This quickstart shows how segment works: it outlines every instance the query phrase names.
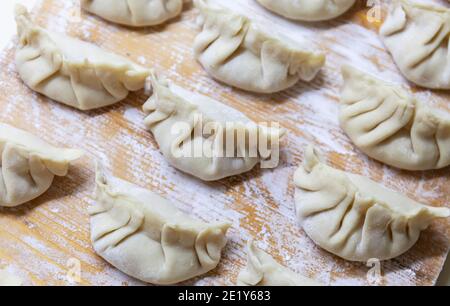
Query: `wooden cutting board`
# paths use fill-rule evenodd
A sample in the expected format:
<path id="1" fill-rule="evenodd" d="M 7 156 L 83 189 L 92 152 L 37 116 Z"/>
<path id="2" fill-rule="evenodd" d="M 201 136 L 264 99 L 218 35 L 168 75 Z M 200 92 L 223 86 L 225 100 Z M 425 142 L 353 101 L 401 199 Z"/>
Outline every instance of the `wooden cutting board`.
<path id="1" fill-rule="evenodd" d="M 216 270 L 185 284 L 233 285 L 246 262 L 245 242 L 253 236 L 260 247 L 291 269 L 330 285 L 368 285 L 366 264 L 346 262 L 316 247 L 296 223 L 294 213 L 292 176 L 301 161 L 306 144 L 312 142 L 323 151 L 332 165 L 338 168 L 367 176 L 418 201 L 435 206 L 449 206 L 450 192 L 448 169 L 414 173 L 392 169 L 366 157 L 353 146 L 337 124 L 339 89 L 341 85 L 340 65 L 350 63 L 389 81 L 405 83 L 376 34 L 380 22 L 371 23 L 366 19 L 367 8 L 360 4 L 339 19 L 329 22 L 310 24 L 290 22 L 267 12 L 252 0 L 221 1 L 228 6 L 269 24 L 272 29 L 296 39 L 305 38 L 313 48 L 322 48 L 327 54 L 327 65 L 313 83 L 301 83 L 282 93 L 271 95 L 254 95 L 230 88 L 209 78 L 192 56 L 192 43 L 198 31 L 196 11 L 188 3 L 181 17 L 163 26 L 136 30 L 113 25 L 84 13 L 78 16 L 77 1 L 40 0 L 32 13 L 39 24 L 52 30 L 63 32 L 97 44 L 149 67 L 153 67 L 180 85 L 217 99 L 243 112 L 256 121 L 279 121 L 289 132 L 284 142 L 281 164 L 274 170 L 256 169 L 246 174 L 212 183 L 205 183 L 182 173 L 168 165 L 159 151 L 151 134 L 144 129 L 141 106 L 147 97 L 143 92 L 132 94 L 124 101 L 113 106 L 90 112 L 81 112 L 52 101 L 29 90 L 21 81 L 15 70 L 14 59 L 15 40 L 0 56 L 0 120 L 34 133 L 52 144 L 83 149 L 87 156 L 74 164 L 66 178 L 56 178 L 51 188 L 42 196 L 18 208 L 0 210 L 0 269 L 5 268 L 23 278 L 27 285 L 65 285 L 71 283 L 67 276 L 79 261 L 81 270 L 80 285 L 132 285 L 140 283 L 114 269 L 93 252 L 89 236 L 89 219 L 87 211 L 94 185 L 93 159 L 103 160 L 114 175 L 156 192 L 170 199 L 181 209 L 203 220 L 227 221 L 234 225 L 229 233 L 229 242 L 223 253 L 223 258 Z M 449 250 L 449 220 L 440 220 L 423 233 L 418 243 L 404 255 L 381 264 L 382 276 L 378 285 L 431 285 L 435 283 Z M 432 92 L 412 87 L 414 94 L 439 108 L 450 111 L 449 94 L 442 92 Z"/>

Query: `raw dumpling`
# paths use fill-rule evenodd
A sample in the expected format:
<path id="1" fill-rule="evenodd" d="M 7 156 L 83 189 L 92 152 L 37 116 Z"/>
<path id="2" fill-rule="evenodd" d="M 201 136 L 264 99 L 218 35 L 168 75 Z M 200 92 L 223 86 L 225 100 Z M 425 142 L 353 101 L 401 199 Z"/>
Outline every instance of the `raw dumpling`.
<path id="1" fill-rule="evenodd" d="M 190 92 L 156 77 L 152 77 L 153 95 L 144 105 L 144 112 L 148 114 L 144 122 L 146 126 L 153 134 L 162 152 L 166 158 L 175 168 L 206 181 L 212 181 L 235 175 L 249 171 L 260 162 L 264 168 L 273 168 L 277 166 L 279 154 L 279 140 L 284 134 L 284 130 L 260 125 L 253 122 L 241 113 L 221 103 L 207 97 Z M 231 135 L 239 135 L 243 137 L 243 142 L 234 141 L 230 144 L 229 139 L 238 140 Z"/>
<path id="2" fill-rule="evenodd" d="M 151 74 L 149 70 L 137 65 L 125 58 L 105 51 L 95 45 L 60 34 L 49 32 L 33 24 L 25 7 L 18 5 L 16 9 L 16 20 L 18 28 L 19 44 L 16 53 L 16 66 L 23 81 L 32 89 L 54 100 L 82 110 L 89 110 L 113 104 L 126 98 L 130 91 L 136 91 L 144 88 L 146 78 Z"/>
<path id="3" fill-rule="evenodd" d="M 321 284 L 309 278 L 297 274 L 276 262 L 271 256 L 257 248 L 252 241 L 249 241 L 247 248 L 248 255 L 248 260 L 246 268 L 239 274 L 237 281 L 237 285 L 244 286 L 320 286 Z"/>
<path id="4" fill-rule="evenodd" d="M 395 167 L 408 170 L 426 170 L 443 168 L 450 165 L 450 117 L 428 107 L 411 96 L 401 87 L 392 85 L 347 66 L 343 70 L 344 86 L 342 91 L 340 121 L 344 130 L 357 147 L 374 159 Z"/>
<path id="5" fill-rule="evenodd" d="M 268 9 L 278 14 L 290 19 L 305 21 L 320 21 L 333 19 L 343 14 L 351 8 L 356 1 L 357 0 L 256 0 L 262 5 Z"/>
<path id="6" fill-rule="evenodd" d="M 407 79 L 421 86 L 434 89 L 450 89 L 450 63 L 448 53 L 450 34 L 450 10 L 443 7 L 412 3 L 404 0 L 396 0 L 391 6 L 388 16 L 380 31 L 381 36 L 387 48 L 392 55 L 399 68 Z"/>
<path id="7" fill-rule="evenodd" d="M 82 152 L 78 150 L 64 149 L 57 148 L 48 144 L 35 136 L 6 124 L 0 123 L 0 147 L 1 159 L 0 168 L 1 172 L 0 177 L 0 206 L 9 207 L 17 206 L 38 197 L 46 191 L 50 186 L 55 175 L 59 176 L 63 176 L 67 175 L 70 162 L 75 160 L 82 156 Z"/>
<path id="8" fill-rule="evenodd" d="M 5 270 L 0 270 L 0 286 L 21 286 L 22 284 L 22 280 L 17 276 L 8 272 Z"/>
<path id="9" fill-rule="evenodd" d="M 146 26 L 152 26 L 161 24 L 177 16 L 181 13 L 183 5 L 183 0 L 81 0 L 81 4 L 82 8 L 109 21 L 124 25 L 139 27 Z"/>
<path id="10" fill-rule="evenodd" d="M 297 216 L 304 230 L 315 243 L 324 249 L 347 260 L 365 262 L 373 258 L 384 260 L 396 257 L 406 252 L 416 243 L 422 230 L 426 229 L 435 218 L 441 218 L 450 216 L 450 210 L 446 208 L 438 208 L 426 206 L 416 202 L 398 193 L 387 189 L 365 177 L 341 171 L 322 164 L 313 148 L 309 147 L 306 152 L 304 165 L 297 170 L 294 177 L 294 183 L 296 187 L 295 202 Z"/>
<path id="11" fill-rule="evenodd" d="M 226 245 L 226 234 L 229 224 L 208 224 L 195 220 L 179 211 L 168 201 L 154 193 L 116 178 L 106 176 L 100 167 L 97 166 L 95 199 L 96 203 L 90 210 L 91 218 L 91 237 L 95 251 L 111 264 L 123 272 L 142 281 L 154 284 L 174 284 L 203 274 L 215 268 L 220 261 L 222 248 Z"/>
<path id="12" fill-rule="evenodd" d="M 218 80 L 235 87 L 249 91 L 260 93 L 272 93 L 282 91 L 296 84 L 299 80 L 310 81 L 316 76 L 325 63 L 325 56 L 299 47 L 295 42 L 291 42 L 287 39 L 283 40 L 270 36 L 257 27 L 247 18 L 220 7 L 215 7 L 207 0 L 195 0 L 195 4 L 202 14 L 204 21 L 203 31 L 196 38 L 194 44 L 195 57 L 210 75 Z"/>

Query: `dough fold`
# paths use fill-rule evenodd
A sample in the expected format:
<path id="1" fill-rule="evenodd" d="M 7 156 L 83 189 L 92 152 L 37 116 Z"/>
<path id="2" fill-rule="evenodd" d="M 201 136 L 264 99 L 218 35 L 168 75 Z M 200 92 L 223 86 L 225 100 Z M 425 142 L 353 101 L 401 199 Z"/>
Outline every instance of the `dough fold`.
<path id="1" fill-rule="evenodd" d="M 305 21 L 323 21 L 333 19 L 347 12 L 354 4 L 357 0 L 257 0 L 260 4 L 269 10 L 290 19 Z"/>
<path id="2" fill-rule="evenodd" d="M 195 220 L 176 209 L 173 204 L 154 193 L 114 177 L 108 176 L 104 173 L 101 166 L 97 166 L 95 200 L 95 205 L 90 208 L 91 222 L 91 238 L 95 251 L 103 258 L 118 269 L 125 273 L 142 281 L 154 284 L 166 285 L 178 283 L 206 273 L 216 267 L 220 260 L 222 250 L 227 240 L 225 235 L 230 225 L 225 223 L 209 224 Z"/>
<path id="3" fill-rule="evenodd" d="M 394 0 L 390 6 L 388 15 L 380 30 L 380 34 L 385 45 L 392 56 L 398 67 L 406 78 L 412 82 L 425 88 L 450 90 L 450 60 L 448 52 L 450 37 L 450 10 L 446 8 L 416 3 L 404 0 Z"/>
<path id="4" fill-rule="evenodd" d="M 321 286 L 321 284 L 309 278 L 297 274 L 288 269 L 277 262 L 268 254 L 259 249 L 255 246 L 253 241 L 249 241 L 247 246 L 248 258 L 247 266 L 241 271 L 238 277 L 237 285 L 244 286 Z"/>
<path id="5" fill-rule="evenodd" d="M 208 73 L 214 78 L 229 85 L 248 91 L 259 93 L 272 93 L 284 90 L 294 85 L 299 81 L 312 81 L 324 65 L 326 57 L 321 53 L 310 51 L 304 46 L 299 46 L 299 44 L 288 39 L 281 39 L 271 36 L 256 26 L 246 17 L 214 5 L 208 0 L 194 0 L 195 6 L 200 10 L 203 20 L 203 30 L 196 38 L 194 44 L 195 57 Z"/>
<path id="6" fill-rule="evenodd" d="M 366 262 L 370 259 L 386 260 L 399 256 L 409 250 L 417 241 L 421 232 L 427 228 L 435 218 L 449 218 L 450 212 L 449 208 L 439 208 L 427 206 L 414 201 L 398 193 L 387 189 L 365 177 L 345 172 L 329 167 L 321 162 L 316 151 L 310 145 L 306 152 L 304 163 L 296 172 L 294 177 L 295 191 L 295 203 L 298 220 L 306 233 L 318 246 L 340 257 L 350 261 Z"/>
<path id="7" fill-rule="evenodd" d="M 8 272 L 9 271 L 4 270 L 0 270 L 0 287 L 5 286 L 21 286 L 24 284 L 23 283 L 22 279 L 15 275 Z"/>
<path id="8" fill-rule="evenodd" d="M 449 115 L 436 109 L 432 109 L 408 94 L 403 88 L 382 81 L 349 66 L 343 66 L 343 72 L 344 84 L 341 97 L 340 121 L 343 129 L 356 146 L 366 154 L 379 161 L 394 167 L 411 171 L 438 169 L 450 166 L 450 122 Z"/>
<path id="9" fill-rule="evenodd" d="M 159 25 L 169 20 L 178 16 L 182 12 L 183 4 L 183 0 L 81 0 L 81 7 L 86 10 L 101 17 L 106 20 L 116 23 L 129 26 L 137 27 L 152 26 Z"/>
<path id="10" fill-rule="evenodd" d="M 33 90 L 59 102 L 81 110 L 90 110 L 114 104 L 126 98 L 130 91 L 136 91 L 144 88 L 146 79 L 150 74 L 150 70 L 135 64 L 126 58 L 107 52 L 92 44 L 61 34 L 47 31 L 33 23 L 25 7 L 17 5 L 15 11 L 19 40 L 15 58 L 16 66 L 20 76 L 26 85 Z"/>
<path id="11" fill-rule="evenodd" d="M 31 134 L 6 124 L 0 123 L 0 151 L 1 157 L 0 172 L 0 206 L 9 207 L 14 207 L 30 201 L 41 195 L 51 186 L 54 176 L 63 176 L 67 175 L 69 164 L 83 155 L 82 151 L 69 149 L 62 149 L 54 147 Z"/>
<path id="12" fill-rule="evenodd" d="M 213 181 L 249 171 L 259 163 L 266 168 L 273 168 L 278 165 L 279 155 L 279 143 L 281 138 L 285 133 L 284 129 L 256 124 L 238 111 L 210 98 L 190 92 L 153 75 L 152 80 L 153 94 L 144 105 L 144 111 L 147 115 L 144 122 L 145 126 L 152 132 L 164 156 L 175 168 L 206 181 Z"/>

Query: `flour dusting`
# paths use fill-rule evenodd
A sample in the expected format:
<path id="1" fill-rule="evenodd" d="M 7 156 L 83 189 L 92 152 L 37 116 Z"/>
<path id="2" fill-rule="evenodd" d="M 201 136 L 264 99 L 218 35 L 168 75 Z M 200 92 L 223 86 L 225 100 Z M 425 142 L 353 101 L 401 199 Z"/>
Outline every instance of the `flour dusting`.
<path id="1" fill-rule="evenodd" d="M 90 241 L 89 217 L 86 208 L 93 203 L 94 159 L 102 162 L 114 175 L 164 196 L 186 213 L 207 222 L 227 222 L 232 225 L 222 261 L 214 272 L 187 282 L 194 285 L 220 284 L 233 285 L 237 275 L 246 262 L 246 242 L 253 237 L 257 245 L 290 269 L 330 285 L 366 285 L 366 265 L 346 262 L 318 248 L 297 225 L 293 200 L 294 190 L 291 177 L 303 159 L 303 152 L 308 143 L 315 143 L 331 161 L 339 160 L 337 167 L 370 177 L 394 189 L 433 204 L 442 203 L 448 193 L 444 185 L 449 183 L 444 175 L 425 175 L 405 173 L 379 164 L 356 150 L 339 126 L 338 117 L 341 82 L 340 67 L 344 64 L 351 64 L 390 82 L 407 85 L 375 31 L 363 27 L 354 20 L 340 19 L 325 23 L 307 24 L 288 21 L 267 11 L 253 0 L 219 1 L 233 11 L 246 14 L 263 25 L 270 19 L 270 29 L 327 55 L 327 65 L 312 83 L 301 83 L 286 91 L 272 96 L 254 95 L 237 90 L 211 79 L 193 58 L 192 41 L 199 30 L 196 22 L 198 15 L 194 10 L 185 11 L 179 20 L 169 23 L 166 28 L 134 30 L 114 25 L 86 13 L 77 16 L 78 1 L 39 0 L 32 14 L 49 30 L 69 33 L 127 57 L 146 67 L 152 68 L 181 86 L 205 95 L 238 109 L 257 121 L 278 121 L 288 132 L 282 147 L 280 166 L 275 169 L 256 169 L 243 175 L 212 183 L 202 182 L 171 167 L 161 154 L 153 137 L 144 127 L 142 105 L 147 98 L 146 93 L 134 93 L 126 100 L 108 108 L 84 113 L 32 93 L 19 79 L 13 59 L 14 40 L 0 56 L 0 91 L 6 93 L 0 100 L 2 108 L 1 120 L 37 134 L 45 140 L 59 146 L 81 148 L 87 155 L 72 167 L 67 177 L 55 179 L 54 184 L 45 195 L 25 206 L 0 215 L 0 238 L 0 250 L 7 250 L 9 258 L 0 258 L 0 267 L 8 265 L 12 272 L 16 272 L 29 283 L 69 284 L 67 277 L 69 258 L 80 260 L 83 284 L 110 285 L 143 285 L 114 268 L 93 253 Z M 419 283 L 416 273 L 431 267 L 421 259 L 421 248 L 414 253 L 386 263 L 384 283 L 406 285 Z M 445 98 L 419 90 L 416 95 L 441 108 Z M 446 245 L 437 249 L 436 262 L 443 262 L 442 250 Z M 431 278 L 436 277 L 438 268 L 433 269 Z M 439 230 L 449 229 L 440 223 Z"/>

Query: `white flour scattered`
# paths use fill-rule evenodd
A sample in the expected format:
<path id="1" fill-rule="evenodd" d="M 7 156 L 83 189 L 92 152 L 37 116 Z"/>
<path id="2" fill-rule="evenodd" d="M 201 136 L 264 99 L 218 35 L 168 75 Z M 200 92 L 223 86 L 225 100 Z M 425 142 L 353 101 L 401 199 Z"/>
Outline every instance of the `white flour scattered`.
<path id="1" fill-rule="evenodd" d="M 377 51 L 384 47 L 376 34 L 353 23 L 336 22 L 335 27 L 315 25 L 306 26 L 285 20 L 266 11 L 253 0 L 222 1 L 226 6 L 263 22 L 269 18 L 273 23 L 273 30 L 298 41 L 300 37 L 309 41 L 314 48 L 321 46 L 329 49 L 327 66 L 319 78 L 310 84 L 300 84 L 291 90 L 275 96 L 281 100 L 286 97 L 287 102 L 273 103 L 270 109 L 287 110 L 284 112 L 257 114 L 261 119 L 278 121 L 290 131 L 299 131 L 303 133 L 288 133 L 279 168 L 257 170 L 245 175 L 221 182 L 205 183 L 180 172 L 169 165 L 158 149 L 150 134 L 145 129 L 142 122 L 144 114 L 135 102 L 126 101 L 108 109 L 84 113 L 29 93 L 25 102 L 23 91 L 29 91 L 23 85 L 17 86 L 22 94 L 6 97 L 0 119 L 11 122 L 19 109 L 23 115 L 19 122 L 22 128 L 52 130 L 51 134 L 44 134 L 43 138 L 56 144 L 81 148 L 86 151 L 88 157 L 100 160 L 113 173 L 116 164 L 126 165 L 125 173 L 114 174 L 141 186 L 146 186 L 173 201 L 178 208 L 204 221 L 228 222 L 232 224 L 225 258 L 219 267 L 220 271 L 236 272 L 236 267 L 246 263 L 245 243 L 253 234 L 255 223 L 262 224 L 257 233 L 257 245 L 271 254 L 295 271 L 312 276 L 327 284 L 366 284 L 365 275 L 344 275 L 354 265 L 338 259 L 316 247 L 297 226 L 293 202 L 292 176 L 302 159 L 303 150 L 308 143 L 315 141 L 325 153 L 336 153 L 346 159 L 357 157 L 362 161 L 360 165 L 347 165 L 348 169 L 370 176 L 369 166 L 374 163 L 354 148 L 340 129 L 337 117 L 341 78 L 338 72 L 345 59 L 350 59 L 352 64 L 392 82 L 406 84 L 387 53 Z M 61 202 L 57 199 L 46 205 L 35 207 L 35 211 L 45 218 L 47 226 L 61 224 L 65 232 L 48 237 L 48 244 L 29 236 L 22 237 L 13 248 L 23 262 L 29 261 L 29 267 L 36 278 L 65 280 L 67 259 L 63 250 L 70 250 L 84 265 L 105 268 L 101 273 L 83 272 L 83 279 L 99 285 L 141 284 L 113 268 L 97 257 L 84 253 L 82 249 L 90 246 L 88 225 L 74 220 L 88 220 L 86 205 L 92 203 L 93 165 L 89 161 L 89 166 L 81 167 L 77 176 L 86 179 L 82 186 L 77 186 L 71 195 L 70 207 L 59 206 Z M 162 46 L 160 51 L 174 59 L 168 67 L 151 61 L 151 55 L 144 50 L 135 60 L 142 65 L 151 66 L 178 83 L 187 83 L 186 87 L 221 101 L 225 93 L 232 93 L 238 102 L 252 101 L 253 96 L 219 84 L 200 70 L 189 76 L 189 83 L 182 69 L 187 61 L 194 61 L 190 46 L 174 45 L 170 47 Z M 391 186 L 419 194 L 424 199 L 439 199 L 442 191 L 426 188 L 426 178 L 420 179 L 415 191 L 409 186 L 417 180 L 387 167 L 382 167 L 382 177 L 377 179 Z M 50 30 L 62 32 L 73 22 L 77 6 L 73 1 L 58 1 L 58 6 L 63 8 L 62 13 L 49 18 L 47 24 Z M 396 272 L 387 277 L 391 283 L 413 283 L 418 265 L 409 267 L 398 279 Z M 84 16 L 85 20 L 79 29 L 82 38 L 89 40 L 94 38 L 91 31 L 97 21 L 94 17 Z M 200 285 L 214 283 L 232 284 L 231 280 L 222 278 L 218 275 L 195 279 L 193 283 Z M 180 20 L 187 28 L 196 29 L 195 16 L 187 11 Z M 290 103 L 302 104 L 302 112 L 294 113 L 286 106 Z M 49 262 L 35 257 L 29 246 L 47 255 Z M 0 79 L 0 89 L 22 83 Z M 161 39 L 170 41 L 172 33 L 158 32 L 148 35 L 158 35 Z M 8 76 L 16 77 L 15 65 L 11 63 L 6 67 Z M 87 239 L 78 241 L 71 237 L 72 232 L 80 232 Z M 372 60 L 375 56 L 387 67 L 383 72 Z M 110 131 L 115 124 L 110 119 L 120 120 L 120 129 Z M 29 222 L 27 227 L 36 232 L 40 225 Z M 120 31 L 118 27 L 112 26 L 105 29 L 104 33 Z M 11 247 L 0 239 L 0 249 Z M 68 212 L 77 214 L 77 218 L 71 218 Z M 425 93 L 418 93 L 421 98 L 428 98 Z M 108 39 L 107 35 L 101 35 L 100 40 Z M 257 98 L 265 104 L 265 97 Z M 11 235 L 20 234 L 11 229 Z M 397 184 L 397 178 L 402 178 L 402 182 Z M 234 201 L 238 196 L 242 203 Z M 253 115 L 250 107 L 247 114 Z"/>
<path id="2" fill-rule="evenodd" d="M 127 106 L 125 111 L 123 115 L 125 119 L 126 119 L 131 123 L 136 124 L 141 124 L 144 118 L 144 113 L 136 108 L 136 107 L 131 106 Z"/>
<path id="3" fill-rule="evenodd" d="M 143 56 L 139 56 L 137 60 L 139 64 L 144 65 L 148 64 L 147 63 L 147 61 L 145 57 Z"/>

